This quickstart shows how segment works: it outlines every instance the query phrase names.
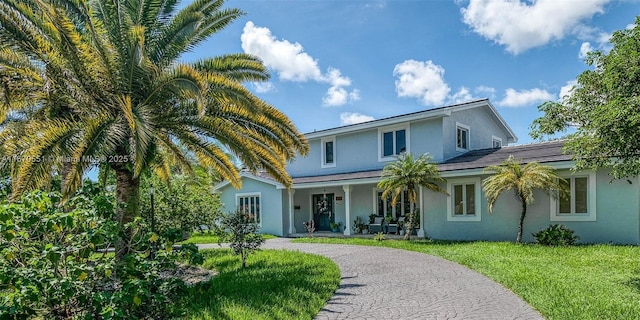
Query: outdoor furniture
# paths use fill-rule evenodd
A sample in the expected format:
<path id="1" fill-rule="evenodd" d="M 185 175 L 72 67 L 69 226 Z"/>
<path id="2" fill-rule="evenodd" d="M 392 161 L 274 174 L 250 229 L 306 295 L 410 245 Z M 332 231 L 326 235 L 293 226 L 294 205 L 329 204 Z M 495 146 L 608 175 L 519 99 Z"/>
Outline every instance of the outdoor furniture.
<path id="1" fill-rule="evenodd" d="M 369 224 L 369 231 L 370 233 L 383 232 L 383 229 L 384 217 L 379 216 L 381 217 L 375 217 L 373 223 Z"/>

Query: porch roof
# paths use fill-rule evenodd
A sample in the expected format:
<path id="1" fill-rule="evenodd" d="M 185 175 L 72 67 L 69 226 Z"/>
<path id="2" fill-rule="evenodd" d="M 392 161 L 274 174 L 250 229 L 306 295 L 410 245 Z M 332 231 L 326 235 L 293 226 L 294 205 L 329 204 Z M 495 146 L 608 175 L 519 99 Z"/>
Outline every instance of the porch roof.
<path id="1" fill-rule="evenodd" d="M 459 170 L 476 169 L 484 168 L 491 165 L 496 165 L 512 155 L 517 159 L 521 159 L 523 163 L 535 162 L 544 163 L 570 161 L 572 156 L 568 154 L 563 154 L 562 149 L 564 141 L 553 141 L 549 142 L 537 143 L 514 146 L 508 146 L 500 148 L 473 150 L 454 158 L 447 160 L 437 165 L 441 172 L 451 172 Z M 365 182 L 380 178 L 382 173 L 381 169 L 373 170 L 314 176 L 292 177 L 294 185 L 344 181 Z"/>

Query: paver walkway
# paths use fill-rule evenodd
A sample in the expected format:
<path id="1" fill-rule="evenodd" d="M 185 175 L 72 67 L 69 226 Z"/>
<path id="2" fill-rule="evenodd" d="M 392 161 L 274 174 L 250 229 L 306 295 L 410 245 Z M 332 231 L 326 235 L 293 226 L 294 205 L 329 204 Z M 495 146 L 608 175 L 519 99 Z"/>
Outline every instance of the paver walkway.
<path id="1" fill-rule="evenodd" d="M 513 319 L 543 319 L 541 315 L 534 310 L 520 298 L 510 291 L 484 276 L 461 265 L 436 257 L 416 252 L 387 248 L 348 245 L 292 243 L 287 238 L 277 238 L 266 241 L 262 248 L 295 250 L 326 256 L 335 262 L 341 270 L 342 279 L 338 290 L 315 319 L 485 319 L 490 320 Z"/>

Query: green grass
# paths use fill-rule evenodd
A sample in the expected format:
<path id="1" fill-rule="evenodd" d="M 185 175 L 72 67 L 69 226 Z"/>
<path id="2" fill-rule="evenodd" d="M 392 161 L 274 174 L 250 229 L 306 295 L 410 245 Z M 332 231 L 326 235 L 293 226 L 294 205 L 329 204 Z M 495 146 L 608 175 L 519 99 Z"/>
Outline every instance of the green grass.
<path id="1" fill-rule="evenodd" d="M 214 243 L 218 243 L 218 238 L 216 235 L 204 232 L 194 232 L 190 238 L 182 242 L 183 243 L 205 244 Z M 276 238 L 276 236 L 268 234 L 264 234 L 262 235 L 265 240 L 267 239 L 271 239 Z"/>
<path id="2" fill-rule="evenodd" d="M 521 245 L 505 242 L 485 242 L 403 241 L 386 240 L 381 242 L 368 239 L 306 238 L 294 240 L 294 242 L 314 242 L 352 244 L 389 247 L 421 252 L 438 256 L 464 265 L 485 275 L 508 288 L 520 296 L 543 315 L 547 319 L 640 319 L 640 246 L 587 245 L 564 247 L 547 247 L 530 244 Z"/>
<path id="3" fill-rule="evenodd" d="M 208 283 L 191 289 L 185 298 L 190 319 L 312 319 L 331 297 L 339 285 L 341 278 L 338 266 L 327 258 L 315 255 L 279 250 L 262 250 L 249 257 L 246 270 L 240 269 L 240 257 L 232 255 L 229 249 L 202 250 L 206 257 L 204 267 L 218 270 L 219 274 Z"/>

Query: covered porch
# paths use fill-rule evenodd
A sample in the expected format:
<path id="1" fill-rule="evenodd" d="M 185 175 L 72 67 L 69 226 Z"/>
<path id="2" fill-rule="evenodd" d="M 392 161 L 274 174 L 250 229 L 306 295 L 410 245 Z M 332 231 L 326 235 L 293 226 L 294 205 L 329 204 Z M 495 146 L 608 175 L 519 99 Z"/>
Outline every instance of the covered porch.
<path id="1" fill-rule="evenodd" d="M 293 188 L 285 191 L 283 209 L 288 215 L 285 224 L 285 236 L 294 237 L 304 237 L 308 236 L 304 222 L 314 221 L 316 231 L 313 236 L 324 237 L 340 237 L 351 236 L 367 238 L 373 238 L 378 231 L 384 231 L 388 238 L 402 238 L 402 235 L 396 234 L 402 227 L 397 225 L 397 221 L 403 219 L 412 209 L 404 195 L 401 201 L 392 207 L 390 199 L 381 199 L 382 190 L 377 188 L 381 170 L 367 172 L 300 178 L 294 178 Z M 396 222 L 395 226 L 377 228 L 368 234 L 357 233 L 353 223 L 357 220 L 368 226 L 370 222 L 370 216 L 379 218 L 389 216 Z M 414 230 L 413 234 L 418 237 L 425 238 L 423 200 L 423 191 L 420 187 L 418 202 L 415 207 L 419 210 L 419 224 Z M 331 232 L 332 228 L 338 226 L 338 232 Z"/>

